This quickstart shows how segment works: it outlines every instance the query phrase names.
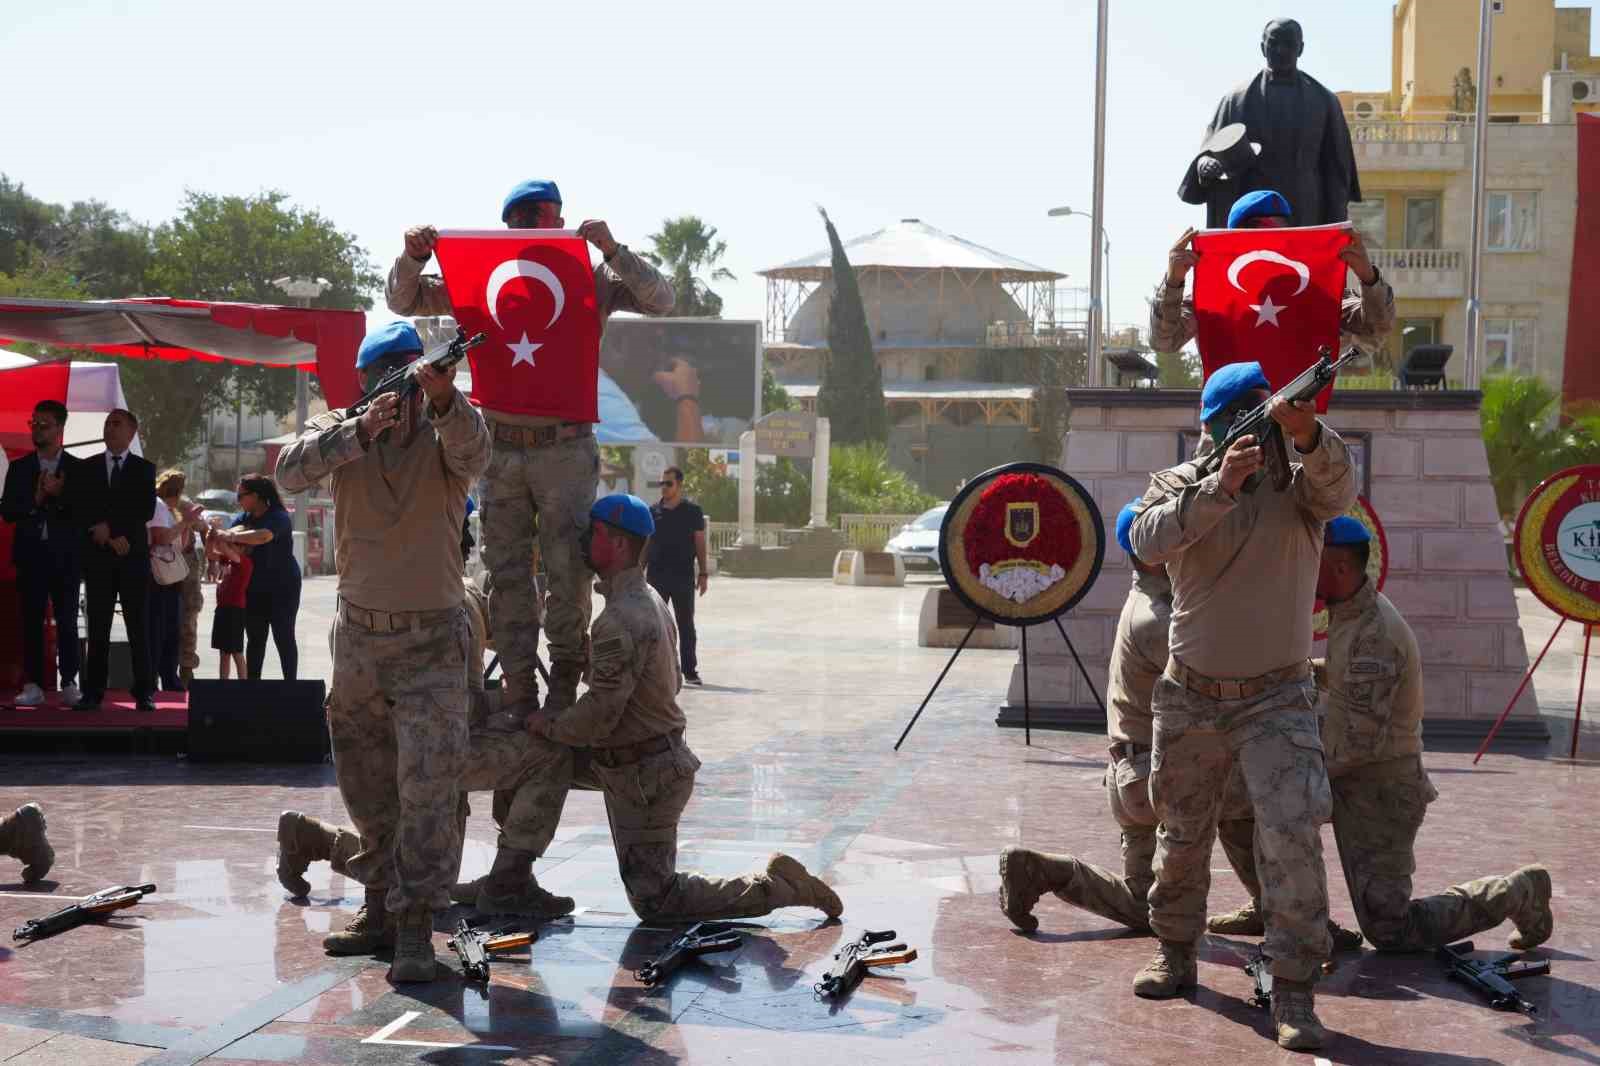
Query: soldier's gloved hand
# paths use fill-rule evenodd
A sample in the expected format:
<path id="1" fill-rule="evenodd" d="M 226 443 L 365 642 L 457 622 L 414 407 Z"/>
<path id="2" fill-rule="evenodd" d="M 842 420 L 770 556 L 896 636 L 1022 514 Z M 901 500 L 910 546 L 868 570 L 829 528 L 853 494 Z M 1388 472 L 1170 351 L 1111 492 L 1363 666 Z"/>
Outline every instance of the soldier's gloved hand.
<path id="1" fill-rule="evenodd" d="M 395 424 L 399 418 L 399 394 L 390 392 L 377 397 L 359 419 L 360 425 L 368 440 L 375 441 L 379 435 Z"/>
<path id="2" fill-rule="evenodd" d="M 1198 232 L 1192 227 L 1188 227 L 1169 251 L 1167 282 L 1169 287 L 1182 287 L 1188 274 L 1198 261 L 1199 253 L 1192 248 L 1192 241 Z"/>
<path id="3" fill-rule="evenodd" d="M 1237 495 L 1246 480 L 1263 466 L 1263 453 L 1254 436 L 1246 435 L 1235 442 L 1224 456 L 1218 476 L 1220 487 L 1230 495 Z"/>
<path id="4" fill-rule="evenodd" d="M 431 225 L 421 225 L 406 229 L 404 237 L 405 251 L 408 256 L 421 262 L 426 262 L 432 255 L 437 239 L 437 229 Z"/>
<path id="5" fill-rule="evenodd" d="M 1224 176 L 1224 169 L 1222 163 L 1214 157 L 1207 155 L 1203 155 L 1197 160 L 1196 167 L 1197 176 L 1202 186 L 1208 186 L 1213 184 Z"/>

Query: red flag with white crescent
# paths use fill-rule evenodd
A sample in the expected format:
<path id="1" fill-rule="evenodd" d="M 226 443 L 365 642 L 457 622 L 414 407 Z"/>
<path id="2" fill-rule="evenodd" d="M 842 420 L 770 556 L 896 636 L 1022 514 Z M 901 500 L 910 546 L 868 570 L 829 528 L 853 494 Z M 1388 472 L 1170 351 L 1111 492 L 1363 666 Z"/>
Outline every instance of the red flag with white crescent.
<path id="1" fill-rule="evenodd" d="M 1206 376 L 1230 363 L 1258 361 L 1274 390 L 1282 387 L 1316 361 L 1319 347 L 1328 346 L 1338 355 L 1341 305 L 1347 269 L 1338 253 L 1350 243 L 1350 224 L 1340 223 L 1326 226 L 1202 231 L 1192 244 L 1199 257 L 1195 267 L 1194 294 L 1198 346 Z M 1325 412 L 1331 387 L 1318 397 L 1317 410 Z"/>
<path id="2" fill-rule="evenodd" d="M 470 335 L 488 332 L 489 342 L 469 351 L 473 382 L 472 401 L 491 411 L 555 417 L 576 422 L 598 422 L 597 385 L 601 328 L 588 242 L 570 230 L 440 230 L 435 250 L 457 323 Z"/>

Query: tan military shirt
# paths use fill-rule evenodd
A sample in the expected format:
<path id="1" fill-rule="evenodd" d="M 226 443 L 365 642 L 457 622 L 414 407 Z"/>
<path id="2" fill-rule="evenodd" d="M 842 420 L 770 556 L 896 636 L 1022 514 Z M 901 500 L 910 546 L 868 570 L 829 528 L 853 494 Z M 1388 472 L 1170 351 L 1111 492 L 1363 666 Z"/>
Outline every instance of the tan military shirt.
<path id="1" fill-rule="evenodd" d="M 1380 277 L 1373 285 L 1345 291 L 1341 306 L 1340 335 L 1341 348 L 1357 342 L 1369 350 L 1379 347 L 1393 327 L 1396 318 L 1392 287 Z M 1170 286 L 1163 276 L 1150 303 L 1149 343 L 1156 352 L 1176 352 L 1197 335 L 1197 322 L 1192 297 L 1184 297 L 1184 286 Z"/>
<path id="2" fill-rule="evenodd" d="M 596 265 L 594 275 L 602 335 L 611 313 L 622 311 L 657 317 L 669 314 L 675 305 L 675 291 L 670 283 L 649 261 L 622 246 L 610 260 Z M 392 312 L 402 315 L 449 315 L 453 313 L 442 276 L 422 273 L 424 264 L 402 251 L 393 264 L 386 283 L 386 302 Z M 563 418 L 490 411 L 489 417 L 498 422 L 536 427 L 563 423 Z"/>
<path id="3" fill-rule="evenodd" d="M 1265 480 L 1255 492 L 1232 496 L 1221 488 L 1219 471 L 1201 478 L 1192 462 L 1154 474 L 1129 534 L 1137 557 L 1149 563 L 1165 563 L 1174 589 L 1169 653 L 1190 668 L 1214 679 L 1249 679 L 1305 661 L 1311 652 L 1313 607 L 1325 522 L 1349 509 L 1357 494 L 1348 450 L 1340 437 L 1319 420 L 1319 439 L 1309 453 L 1299 454 L 1292 441 L 1285 442 L 1293 457 L 1291 485 L 1280 494 Z"/>
<path id="4" fill-rule="evenodd" d="M 1423 694 L 1420 655 L 1415 635 L 1393 604 L 1368 581 L 1348 600 L 1329 607 L 1323 738 L 1330 779 L 1356 768 L 1422 753 Z"/>
<path id="5" fill-rule="evenodd" d="M 607 605 L 591 627 L 591 678 L 588 690 L 572 705 L 548 722 L 546 734 L 551 740 L 574 747 L 610 748 L 633 744 L 685 728 L 686 719 L 675 698 L 681 686 L 676 628 L 669 610 L 645 580 L 642 569 L 633 566 L 599 585 Z"/>
<path id="6" fill-rule="evenodd" d="M 357 430 L 357 419 L 345 419 L 343 410 L 334 410 L 315 419 L 306 433 L 279 455 L 276 477 L 285 491 L 300 492 L 329 477 L 337 516 L 335 555 L 340 599 L 364 609 L 385 611 L 428 611 L 462 606 L 464 562 L 460 548 L 466 498 L 471 481 L 487 469 L 491 439 L 482 415 L 457 391 L 445 414 L 436 416 L 425 396 L 418 398 L 423 408 L 422 423 L 406 447 L 395 442 L 398 426 L 382 441 L 363 448 Z"/>
<path id="7" fill-rule="evenodd" d="M 1165 669 L 1168 656 L 1168 639 L 1172 602 L 1172 585 L 1164 572 L 1145 573 L 1135 569 L 1132 587 L 1120 615 L 1111 653 L 1107 694 L 1108 736 L 1112 741 L 1131 742 L 1148 748 L 1153 745 L 1153 716 L 1151 706 L 1155 683 Z"/>

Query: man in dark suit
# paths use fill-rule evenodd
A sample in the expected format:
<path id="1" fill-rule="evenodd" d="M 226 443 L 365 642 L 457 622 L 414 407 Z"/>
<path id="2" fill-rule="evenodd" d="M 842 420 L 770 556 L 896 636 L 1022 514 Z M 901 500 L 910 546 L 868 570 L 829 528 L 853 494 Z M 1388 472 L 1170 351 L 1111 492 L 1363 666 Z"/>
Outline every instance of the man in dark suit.
<path id="1" fill-rule="evenodd" d="M 151 576 L 147 527 L 156 505 L 154 465 L 129 450 L 139 423 L 133 413 L 120 409 L 111 411 L 104 424 L 105 452 L 83 462 L 82 492 L 75 494 L 74 506 L 84 532 L 83 563 L 89 642 L 82 698 L 74 707 L 79 710 L 99 710 L 108 677 L 110 634 L 115 605 L 120 597 L 134 675 L 133 693 L 138 711 L 153 712 L 155 687 L 147 637 L 147 597 Z"/>
<path id="2" fill-rule="evenodd" d="M 73 496 L 83 481 L 79 462 L 61 448 L 68 409 L 56 400 L 44 400 L 35 405 L 29 425 L 35 451 L 19 458 L 7 471 L 0 501 L 0 517 L 16 526 L 12 552 L 18 580 L 25 685 L 15 700 L 17 707 L 41 705 L 49 677 L 44 660 L 44 620 L 47 603 L 52 609 L 57 627 L 57 645 L 62 699 L 70 705 L 81 699 L 77 684 L 79 670 L 78 609 L 82 528 L 73 515 Z"/>

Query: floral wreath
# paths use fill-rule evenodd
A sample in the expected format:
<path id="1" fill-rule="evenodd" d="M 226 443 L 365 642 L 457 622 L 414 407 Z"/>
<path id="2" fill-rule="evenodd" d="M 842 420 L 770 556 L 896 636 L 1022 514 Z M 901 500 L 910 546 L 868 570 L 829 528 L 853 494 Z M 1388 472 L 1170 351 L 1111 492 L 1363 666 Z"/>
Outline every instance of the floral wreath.
<path id="1" fill-rule="evenodd" d="M 971 514 L 964 539 L 965 562 L 981 584 L 1003 597 L 1018 603 L 1028 602 L 1063 579 L 1076 563 L 1083 548 L 1077 521 L 1066 500 L 1050 480 L 1029 472 L 998 476 L 981 494 Z"/>

